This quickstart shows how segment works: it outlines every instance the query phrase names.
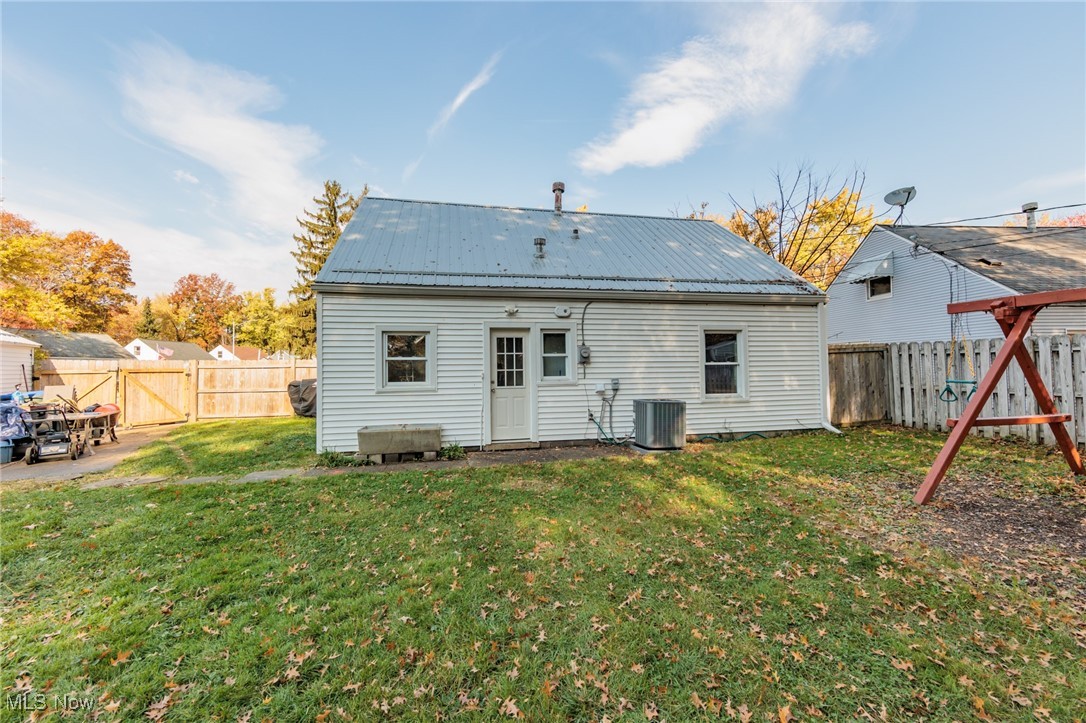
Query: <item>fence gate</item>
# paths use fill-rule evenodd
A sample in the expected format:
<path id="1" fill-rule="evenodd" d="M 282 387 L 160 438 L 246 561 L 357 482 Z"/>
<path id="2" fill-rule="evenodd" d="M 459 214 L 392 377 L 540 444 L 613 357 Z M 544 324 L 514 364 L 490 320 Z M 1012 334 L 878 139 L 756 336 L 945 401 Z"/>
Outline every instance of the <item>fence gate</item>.
<path id="1" fill-rule="evenodd" d="M 833 424 L 840 426 L 848 426 L 891 419 L 888 344 L 835 344 L 829 346 L 830 417 Z"/>
<path id="2" fill-rule="evenodd" d="M 120 368 L 119 405 L 123 411 L 121 424 L 131 427 L 136 426 L 183 422 L 188 419 L 189 379 L 186 368 L 182 366 L 167 368 Z"/>

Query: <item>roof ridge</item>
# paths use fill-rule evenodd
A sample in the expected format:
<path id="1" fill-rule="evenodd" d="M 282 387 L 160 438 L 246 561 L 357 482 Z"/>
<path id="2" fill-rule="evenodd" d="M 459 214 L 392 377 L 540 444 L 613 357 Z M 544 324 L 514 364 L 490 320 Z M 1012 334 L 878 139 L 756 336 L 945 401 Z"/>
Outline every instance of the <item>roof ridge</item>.
<path id="1" fill-rule="evenodd" d="M 392 201 L 396 202 L 446 206 L 534 212 L 547 213 L 563 216 L 568 215 L 621 217 L 626 218 L 641 218 L 672 221 L 706 221 L 707 219 L 680 217 L 660 216 L 645 214 L 628 214 L 609 212 L 564 210 L 559 214 L 555 214 L 554 209 L 495 205 L 460 202 L 434 201 L 385 197 L 371 197 L 367 196 L 364 201 Z"/>

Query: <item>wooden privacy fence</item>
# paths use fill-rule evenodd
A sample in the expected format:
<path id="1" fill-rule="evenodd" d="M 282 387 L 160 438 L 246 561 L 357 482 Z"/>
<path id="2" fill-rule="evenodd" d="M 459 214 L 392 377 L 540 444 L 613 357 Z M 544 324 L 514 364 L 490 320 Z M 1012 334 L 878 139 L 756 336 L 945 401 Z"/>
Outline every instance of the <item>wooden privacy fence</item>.
<path id="1" fill-rule="evenodd" d="M 890 419 L 890 393 L 889 344 L 829 344 L 829 378 L 830 418 L 833 424 L 840 426 L 848 426 Z"/>
<path id="2" fill-rule="evenodd" d="M 966 404 L 963 392 L 968 390 L 968 385 L 951 384 L 959 398 L 949 403 L 939 398 L 947 383 L 947 368 L 955 347 L 945 342 L 889 344 L 890 412 L 894 424 L 946 432 L 946 419 L 960 417 Z M 1026 338 L 1026 346 L 1060 411 L 1073 416 L 1067 428 L 1078 446 L 1086 445 L 1086 335 L 1058 335 Z M 1002 417 L 1040 414 L 1036 402 L 1017 363 L 1013 361 L 981 412 L 981 417 Z M 951 378 L 983 378 L 1003 342 L 1003 338 L 975 340 L 965 346 L 960 341 L 956 349 L 958 356 Z M 1016 435 L 1034 442 L 1054 445 L 1055 439 L 1048 425 L 977 427 L 972 432 L 990 437 Z M 967 356 L 971 351 L 973 359 L 973 373 L 969 372 Z"/>
<path id="3" fill-rule="evenodd" d="M 291 416 L 293 412 L 286 390 L 290 381 L 316 376 L 316 360 L 269 361 L 167 361 L 149 362 L 118 360 L 46 360 L 38 366 L 38 387 L 61 385 L 75 388 L 80 406 L 113 403 L 121 408 L 121 424 L 128 427 L 208 419 Z"/>

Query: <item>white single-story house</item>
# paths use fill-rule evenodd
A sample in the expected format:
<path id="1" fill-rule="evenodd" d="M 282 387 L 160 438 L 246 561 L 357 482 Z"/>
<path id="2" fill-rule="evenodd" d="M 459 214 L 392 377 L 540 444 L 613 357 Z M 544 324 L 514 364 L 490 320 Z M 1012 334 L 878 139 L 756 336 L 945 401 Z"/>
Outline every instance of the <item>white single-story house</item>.
<path id="1" fill-rule="evenodd" d="M 891 226 L 878 225 L 864 239 L 828 290 L 829 343 L 945 341 L 951 339 L 951 316 L 947 314 L 947 303 L 1082 287 L 1086 287 L 1086 227 L 1074 227 Z M 1086 332 L 1086 305 L 1052 305 L 1039 313 L 1031 329 L 1034 335 Z M 1002 333 L 991 314 L 962 314 L 957 338 L 1002 338 Z"/>
<path id="2" fill-rule="evenodd" d="M 318 450 L 357 451 L 357 429 L 369 425 L 440 424 L 443 444 L 457 443 L 464 447 L 531 446 L 597 438 L 599 420 L 608 436 L 624 437 L 633 431 L 633 400 L 666 398 L 685 401 L 687 436 L 827 427 L 824 294 L 741 238 L 709 221 L 562 211 L 557 187 L 555 211 L 367 198 L 351 220 L 314 283 L 318 306 Z M 605 403 L 613 400 L 613 419 Z"/>
<path id="3" fill-rule="evenodd" d="M 213 356 L 194 343 L 164 340 L 135 338 L 123 348 L 137 359 L 143 361 L 171 361 L 214 360 Z"/>
<path id="4" fill-rule="evenodd" d="M 236 345 L 232 345 L 228 346 L 221 344 L 211 349 L 209 353 L 213 359 L 225 361 L 252 361 L 270 358 L 260 348 L 248 346 Z"/>
<path id="5" fill-rule="evenodd" d="M 39 343 L 11 332 L 0 329 L 0 392 L 7 393 L 14 391 L 16 384 L 20 385 L 23 390 L 28 391 L 32 388 L 33 371 L 35 350 L 41 346 Z"/>

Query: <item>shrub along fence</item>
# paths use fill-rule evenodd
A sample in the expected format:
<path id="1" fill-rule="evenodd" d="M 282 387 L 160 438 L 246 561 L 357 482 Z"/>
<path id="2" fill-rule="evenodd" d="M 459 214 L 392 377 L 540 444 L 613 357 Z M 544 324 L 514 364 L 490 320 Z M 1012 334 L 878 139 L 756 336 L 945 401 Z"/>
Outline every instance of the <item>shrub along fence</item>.
<path id="1" fill-rule="evenodd" d="M 958 398 L 948 402 L 940 397 L 948 383 L 947 371 L 956 348 L 947 342 L 890 343 L 888 352 L 890 417 L 894 424 L 947 432 L 946 419 L 960 417 L 965 407 L 969 384 L 951 383 L 951 389 Z M 1028 337 L 1026 345 L 1047 387 L 1054 397 L 1060 412 L 1073 415 L 1067 428 L 1079 447 L 1086 445 L 1086 334 Z M 1041 413 L 1017 363 L 1013 361 L 980 413 L 982 417 L 1022 416 Z M 957 359 L 952 367 L 951 379 L 983 379 L 1003 342 L 1003 338 L 975 340 L 965 346 L 960 342 L 956 345 Z M 973 428 L 973 433 L 989 437 L 1019 436 L 1034 442 L 1055 445 L 1055 440 L 1048 425 Z M 865 394 L 863 388 L 853 385 L 854 393 Z M 967 358 L 972 355 L 972 372 Z"/>
<path id="2" fill-rule="evenodd" d="M 269 361 L 166 361 L 148 362 L 120 360 L 71 360 L 60 359 L 41 362 L 37 367 L 38 389 L 48 386 L 74 387 L 80 407 L 111 402 L 121 408 L 120 424 L 129 427 L 209 419 L 290 416 L 293 412 L 287 393 L 287 385 L 293 380 L 316 377 L 316 360 Z"/>

